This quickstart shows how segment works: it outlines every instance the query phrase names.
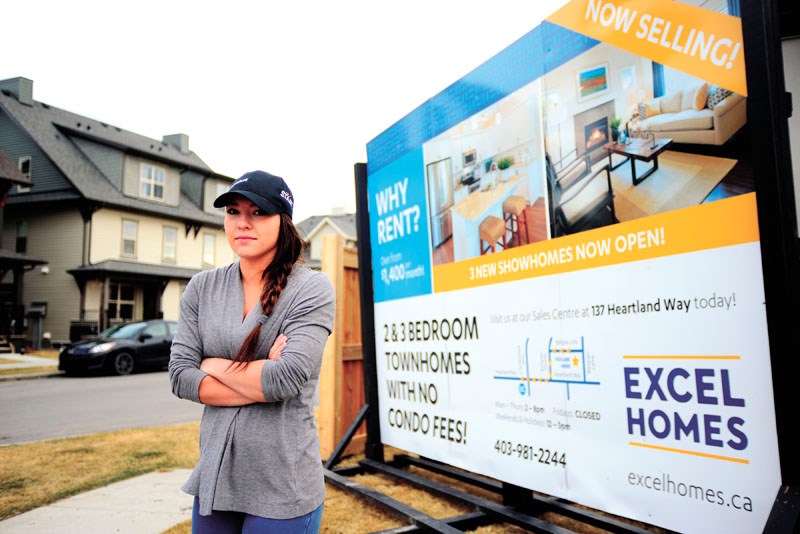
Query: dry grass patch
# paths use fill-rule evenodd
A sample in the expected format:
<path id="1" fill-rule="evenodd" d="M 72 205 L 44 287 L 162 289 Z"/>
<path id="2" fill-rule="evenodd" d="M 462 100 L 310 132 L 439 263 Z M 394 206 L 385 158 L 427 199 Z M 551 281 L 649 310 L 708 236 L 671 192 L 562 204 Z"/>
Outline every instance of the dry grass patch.
<path id="1" fill-rule="evenodd" d="M 387 512 L 381 508 L 349 492 L 327 483 L 326 488 L 326 497 L 320 534 L 333 534 L 364 533 L 400 527 L 406 524 L 396 516 Z"/>
<path id="2" fill-rule="evenodd" d="M 26 352 L 27 355 L 50 359 L 54 360 L 53 365 L 49 365 L 33 367 L 27 367 L 4 369 L 0 370 L 0 376 L 23 374 L 29 374 L 51 372 L 58 372 L 58 366 L 59 351 L 54 349 L 43 349 L 45 350 L 32 351 Z M 0 363 L 19 363 L 19 360 L 0 357 Z"/>
<path id="3" fill-rule="evenodd" d="M 326 500 L 323 522 L 323 534 L 363 534 L 402 526 L 406 523 L 401 519 L 353 494 L 332 488 L 343 495 L 342 506 L 334 499 Z M 438 495 L 387 475 L 366 473 L 351 477 L 353 481 L 377 490 L 434 518 L 442 519 L 478 511 L 470 505 Z M 403 469 L 408 472 L 485 500 L 502 504 L 502 496 L 495 492 L 481 488 L 446 475 L 442 475 L 412 465 Z M 542 520 L 579 534 L 608 534 L 608 530 L 591 525 L 554 512 L 546 512 L 537 517 Z M 468 531 L 477 534 L 522 534 L 530 531 L 510 523 L 499 522 Z M 649 529 L 655 534 L 665 534 L 665 530 L 593 510 L 593 512 L 643 528 Z M 403 451 L 386 445 L 384 449 L 386 461 L 391 461 L 396 454 L 408 454 Z M 354 467 L 363 456 L 345 458 L 337 467 Z M 353 510 L 361 510 L 366 506 L 372 507 L 374 516 L 355 517 Z M 169 534 L 190 534 L 188 530 Z M 329 485 L 328 496 L 333 492 Z M 325 515 L 329 520 L 326 526 Z"/>
<path id="4" fill-rule="evenodd" d="M 58 371 L 57 364 L 50 366 L 46 366 L 28 367 L 18 368 L 4 369 L 0 370 L 0 376 L 11 375 L 28 374 L 48 372 L 54 372 Z"/>
<path id="5" fill-rule="evenodd" d="M 30 350 L 25 353 L 26 355 L 52 359 L 58 360 L 59 356 L 59 350 L 55 349 L 43 349 L 41 350 Z"/>
<path id="6" fill-rule="evenodd" d="M 10 517 L 73 495 L 150 472 L 180 468 L 191 468 L 197 463 L 199 423 L 137 429 L 0 447 L 0 520 Z"/>
<path id="7" fill-rule="evenodd" d="M 474 511 L 473 508 L 456 501 L 441 497 L 407 483 L 382 474 L 367 473 L 352 477 L 353 481 L 374 489 L 385 495 L 412 507 L 429 516 L 438 519 L 465 514 Z"/>
<path id="8" fill-rule="evenodd" d="M 0 447 L 0 520 L 4 519 L 76 494 L 150 472 L 194 467 L 198 459 L 199 423 L 128 430 Z M 321 534 L 362 534 L 400 527 L 406 524 L 405 520 L 352 492 L 328 484 L 321 530 Z M 469 505 L 439 496 L 384 474 L 365 473 L 351 477 L 356 483 L 373 488 L 434 518 L 442 519 L 476 511 Z M 408 471 L 490 501 L 501 502 L 499 494 L 410 465 Z M 609 532 L 553 513 L 545 513 L 540 518 L 578 533 L 593 534 Z M 521 534 L 528 531 L 511 524 L 499 523 L 474 529 L 475 534 Z M 184 521 L 162 534 L 191 534 L 191 521 Z M 336 467 L 356 466 L 363 455 L 344 458 Z M 386 446 L 383 451 L 387 462 L 403 451 Z M 665 532 L 654 528 L 653 533 Z"/>
<path id="9" fill-rule="evenodd" d="M 191 520 L 188 520 L 173 527 L 163 532 L 162 534 L 191 534 Z"/>

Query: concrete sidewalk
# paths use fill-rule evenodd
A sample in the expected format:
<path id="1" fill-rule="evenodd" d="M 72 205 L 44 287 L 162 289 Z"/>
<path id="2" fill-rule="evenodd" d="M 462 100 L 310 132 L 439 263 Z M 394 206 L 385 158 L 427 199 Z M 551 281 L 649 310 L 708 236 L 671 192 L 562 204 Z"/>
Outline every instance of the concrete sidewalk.
<path id="1" fill-rule="evenodd" d="M 193 497 L 181 491 L 181 487 L 188 478 L 191 470 L 181 469 L 168 472 L 151 473 L 80 494 L 22 514 L 0 522 L 0 534 L 50 534 L 56 532 L 66 533 L 95 534 L 115 533 L 126 534 L 160 534 L 178 524 L 191 519 Z"/>

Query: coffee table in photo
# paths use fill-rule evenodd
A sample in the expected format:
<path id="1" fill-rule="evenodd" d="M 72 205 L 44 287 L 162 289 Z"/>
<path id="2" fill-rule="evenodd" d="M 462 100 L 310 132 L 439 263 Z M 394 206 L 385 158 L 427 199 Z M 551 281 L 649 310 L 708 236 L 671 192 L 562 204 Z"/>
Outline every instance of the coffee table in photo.
<path id="1" fill-rule="evenodd" d="M 631 164 L 632 184 L 636 186 L 658 169 L 658 156 L 672 143 L 672 139 L 668 138 L 654 139 L 656 140 L 636 138 L 631 140 L 626 144 L 617 143 L 613 142 L 605 144 L 604 148 L 608 151 L 609 165 L 612 171 L 629 160 Z M 636 160 L 644 162 L 653 162 L 652 167 L 637 177 L 635 162 Z M 626 157 L 623 161 L 615 165 L 612 163 L 612 154 L 617 154 Z"/>

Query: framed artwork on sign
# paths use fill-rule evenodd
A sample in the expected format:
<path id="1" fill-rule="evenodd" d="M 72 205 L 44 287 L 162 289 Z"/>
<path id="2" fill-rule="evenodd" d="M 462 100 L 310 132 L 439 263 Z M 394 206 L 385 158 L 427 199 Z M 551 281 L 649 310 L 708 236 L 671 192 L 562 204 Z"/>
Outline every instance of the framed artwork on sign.
<path id="1" fill-rule="evenodd" d="M 578 91 L 578 100 L 579 102 L 605 94 L 609 92 L 608 64 L 603 64 L 595 65 L 578 71 L 577 75 Z"/>

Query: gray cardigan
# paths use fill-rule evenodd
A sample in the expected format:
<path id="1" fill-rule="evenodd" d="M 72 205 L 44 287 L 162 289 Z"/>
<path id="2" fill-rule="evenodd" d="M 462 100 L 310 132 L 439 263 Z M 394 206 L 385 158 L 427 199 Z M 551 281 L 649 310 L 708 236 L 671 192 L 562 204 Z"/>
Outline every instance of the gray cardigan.
<path id="1" fill-rule="evenodd" d="M 314 403 L 324 346 L 333 327 L 335 300 L 332 284 L 325 274 L 295 265 L 273 311 L 261 331 L 260 358 L 265 358 L 278 333 L 285 333 L 289 340 L 279 360 L 267 362 L 262 369 L 261 386 L 267 402 L 238 407 L 205 406 L 200 429 L 200 459 L 182 490 L 200 498 L 200 514 L 209 515 L 214 510 L 238 511 L 269 518 L 283 519 L 295 517 L 311 512 L 324 502 L 325 486 L 314 414 Z M 173 393 L 180 398 L 199 402 L 199 383 L 207 375 L 198 368 L 203 357 L 233 357 L 262 314 L 259 302 L 242 322 L 244 296 L 238 261 L 227 266 L 198 273 L 189 281 L 181 301 L 180 316 L 171 351 L 169 373 Z"/>

